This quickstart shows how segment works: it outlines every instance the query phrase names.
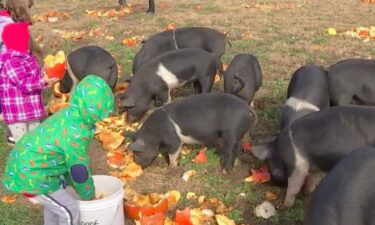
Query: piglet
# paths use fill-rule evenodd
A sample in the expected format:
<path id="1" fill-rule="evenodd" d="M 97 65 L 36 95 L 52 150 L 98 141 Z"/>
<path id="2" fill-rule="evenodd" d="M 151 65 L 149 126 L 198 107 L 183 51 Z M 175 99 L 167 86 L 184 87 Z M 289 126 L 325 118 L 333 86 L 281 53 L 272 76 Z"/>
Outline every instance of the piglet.
<path id="1" fill-rule="evenodd" d="M 165 31 L 156 34 L 148 38 L 144 43 L 140 50 L 136 54 L 133 61 L 133 74 L 135 74 L 140 67 L 145 63 L 150 60 L 164 53 L 172 50 L 188 48 L 196 48 L 204 50 L 215 54 L 219 59 L 225 53 L 226 41 L 226 36 L 222 33 L 210 28 L 204 27 L 184 27 Z M 222 65 L 220 62 L 220 68 L 222 71 Z"/>
<path id="2" fill-rule="evenodd" d="M 287 100 L 282 108 L 281 117 L 281 130 L 288 126 L 295 120 L 299 118 L 309 114 L 315 112 L 328 108 L 330 104 L 330 97 L 328 88 L 328 84 L 325 71 L 323 68 L 313 65 L 305 65 L 296 70 L 292 76 L 288 87 L 287 96 Z"/>
<path id="3" fill-rule="evenodd" d="M 246 132 L 255 126 L 257 116 L 254 110 L 238 97 L 229 94 L 221 93 L 208 93 L 195 95 L 176 100 L 159 108 L 153 113 L 146 120 L 135 136 L 135 140 L 127 148 L 134 152 L 134 157 L 135 161 L 143 166 L 147 166 L 151 164 L 161 151 L 169 154 L 169 162 L 171 167 L 177 166 L 177 160 L 182 144 L 202 144 L 210 146 L 216 146 L 218 151 L 222 154 L 223 162 L 223 173 L 227 173 L 232 170 L 236 158 L 241 149 L 241 140 Z"/>
<path id="4" fill-rule="evenodd" d="M 121 102 L 119 106 L 124 112 L 127 108 L 127 117 L 128 121 L 133 122 L 137 121 L 142 118 L 149 108 L 151 101 L 157 97 L 162 100 L 163 103 L 171 101 L 170 92 L 171 90 L 182 86 L 188 83 L 193 83 L 197 93 L 206 93 L 211 91 L 213 84 L 215 75 L 218 69 L 218 59 L 216 55 L 199 49 L 180 49 L 167 52 L 151 60 L 145 64 L 134 74 L 124 95 L 120 96 Z"/>
<path id="5" fill-rule="evenodd" d="M 371 147 L 361 147 L 350 153 L 335 166 L 324 179 L 314 192 L 308 208 L 304 223 L 304 225 L 370 225 L 375 224 L 375 178 L 373 174 L 375 170 L 375 148 Z"/>
<path id="6" fill-rule="evenodd" d="M 287 180 L 288 186 L 284 204 L 286 206 L 292 206 L 307 177 L 307 191 L 312 192 L 324 174 L 329 171 L 346 155 L 356 148 L 363 146 L 375 146 L 375 107 L 361 106 L 337 106 L 313 113 L 295 120 L 292 124 L 281 131 L 276 140 L 265 145 L 261 146 L 253 147 L 253 152 L 256 157 L 263 159 L 267 159 L 272 177 L 277 181 L 284 182 Z"/>
<path id="7" fill-rule="evenodd" d="M 375 106 L 375 60 L 359 59 L 347 59 L 334 64 L 327 68 L 327 74 L 332 106 L 342 106 L 351 104 L 362 105 L 366 105 Z"/>
<path id="8" fill-rule="evenodd" d="M 116 86 L 118 75 L 117 64 L 115 60 L 111 54 L 102 48 L 95 46 L 86 46 L 77 49 L 70 53 L 67 58 L 68 64 L 68 69 L 64 77 L 61 81 L 61 91 L 64 93 L 70 92 L 74 88 L 78 82 L 88 75 L 95 75 L 100 77 L 106 81 L 113 90 Z"/>
<path id="9" fill-rule="evenodd" d="M 224 91 L 231 94 L 235 95 L 241 98 L 250 104 L 253 105 L 252 103 L 255 93 L 260 87 L 262 83 L 262 75 L 261 68 L 258 61 L 256 57 L 250 54 L 237 54 L 233 59 L 224 74 Z"/>

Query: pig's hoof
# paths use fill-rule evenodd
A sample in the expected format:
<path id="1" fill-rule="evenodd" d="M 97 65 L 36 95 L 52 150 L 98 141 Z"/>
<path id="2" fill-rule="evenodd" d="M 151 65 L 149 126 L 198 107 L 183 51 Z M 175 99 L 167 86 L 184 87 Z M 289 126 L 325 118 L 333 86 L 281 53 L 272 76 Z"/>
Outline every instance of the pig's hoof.
<path id="1" fill-rule="evenodd" d="M 228 175 L 229 173 L 229 171 L 228 170 L 224 168 L 225 169 L 222 169 L 221 173 L 224 175 Z"/>
<path id="2" fill-rule="evenodd" d="M 293 206 L 294 204 L 294 200 L 288 200 L 286 199 L 283 204 L 283 207 L 281 208 L 288 208 Z"/>

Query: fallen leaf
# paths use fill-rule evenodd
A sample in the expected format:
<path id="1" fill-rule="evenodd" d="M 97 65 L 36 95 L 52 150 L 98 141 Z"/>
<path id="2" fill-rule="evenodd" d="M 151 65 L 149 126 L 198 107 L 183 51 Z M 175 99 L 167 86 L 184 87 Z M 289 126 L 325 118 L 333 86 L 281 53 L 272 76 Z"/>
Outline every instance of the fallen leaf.
<path id="1" fill-rule="evenodd" d="M 168 200 L 168 207 L 170 208 L 177 204 L 181 197 L 181 196 L 180 192 L 179 192 L 175 190 L 170 190 L 172 191 L 168 191 L 165 195 Z"/>
<path id="2" fill-rule="evenodd" d="M 267 200 L 256 207 L 254 212 L 257 217 L 261 217 L 265 219 L 267 219 L 275 215 L 276 213 L 275 207 L 269 202 Z"/>
<path id="3" fill-rule="evenodd" d="M 276 200 L 278 197 L 276 193 L 270 191 L 266 191 L 265 194 L 266 199 L 269 200 Z"/>
<path id="4" fill-rule="evenodd" d="M 174 23 L 169 23 L 167 26 L 167 30 L 172 30 L 176 29 L 176 24 Z"/>
<path id="5" fill-rule="evenodd" d="M 333 36 L 337 35 L 337 32 L 335 28 L 327 28 L 326 31 L 326 33 Z"/>
<path id="6" fill-rule="evenodd" d="M 117 10 L 113 9 L 107 10 L 88 10 L 86 9 L 85 11 L 87 15 L 88 16 L 93 17 L 97 17 L 105 19 L 109 21 L 116 20 L 120 17 L 122 17 L 126 15 L 129 15 L 133 13 L 133 10 L 129 7 L 122 7 L 121 9 Z"/>
<path id="7" fill-rule="evenodd" d="M 216 217 L 215 218 L 218 225 L 235 225 L 235 222 L 232 220 L 223 215 L 218 214 L 214 216 Z"/>
<path id="8" fill-rule="evenodd" d="M 191 177 L 197 174 L 198 173 L 194 170 L 190 170 L 188 171 L 187 171 L 183 174 L 182 179 L 186 181 L 187 182 L 189 181 Z"/>
<path id="9" fill-rule="evenodd" d="M 2 197 L 1 196 L 1 201 L 7 204 L 11 204 L 13 203 L 17 200 L 17 196 L 15 195 L 6 195 Z"/>
<path id="10" fill-rule="evenodd" d="M 295 3 L 291 2 L 280 2 L 282 3 L 274 2 L 270 2 L 266 3 L 246 3 L 241 5 L 242 7 L 250 9 L 265 10 L 273 10 L 288 9 L 292 9 L 297 7 L 297 5 Z"/>

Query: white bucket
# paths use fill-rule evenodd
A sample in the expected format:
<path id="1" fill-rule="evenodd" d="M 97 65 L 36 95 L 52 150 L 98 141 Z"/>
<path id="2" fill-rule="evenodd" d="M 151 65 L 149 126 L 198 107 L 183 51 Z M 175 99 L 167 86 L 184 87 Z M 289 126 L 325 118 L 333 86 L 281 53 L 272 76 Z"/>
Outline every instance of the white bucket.
<path id="1" fill-rule="evenodd" d="M 103 199 L 88 201 L 83 201 L 79 200 L 80 218 L 79 225 L 124 225 L 125 223 L 123 205 L 123 198 L 124 194 L 122 182 L 118 178 L 104 175 L 94 175 L 93 177 L 96 193 L 103 193 L 105 197 Z"/>

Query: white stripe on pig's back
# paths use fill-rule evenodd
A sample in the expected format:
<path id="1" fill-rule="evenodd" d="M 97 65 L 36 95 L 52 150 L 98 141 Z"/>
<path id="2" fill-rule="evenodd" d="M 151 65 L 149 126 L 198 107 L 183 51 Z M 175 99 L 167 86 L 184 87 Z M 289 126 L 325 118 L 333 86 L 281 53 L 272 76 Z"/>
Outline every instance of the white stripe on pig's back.
<path id="1" fill-rule="evenodd" d="M 315 105 L 308 102 L 304 100 L 293 97 L 289 97 L 291 98 L 288 98 L 285 104 L 285 105 L 290 107 L 295 111 L 297 112 L 301 110 L 307 109 L 315 111 L 320 111 L 319 107 L 315 106 Z"/>
<path id="2" fill-rule="evenodd" d="M 190 136 L 186 136 L 182 134 L 181 129 L 171 118 L 169 118 L 171 122 L 175 128 L 175 130 L 182 143 L 187 144 L 201 144 L 201 142 L 197 140 Z"/>
<path id="3" fill-rule="evenodd" d="M 158 67 L 158 69 L 156 73 L 167 85 L 170 89 L 176 88 L 183 85 L 184 84 L 179 83 L 179 82 L 175 74 L 174 74 L 170 71 L 161 63 L 160 63 Z"/>

